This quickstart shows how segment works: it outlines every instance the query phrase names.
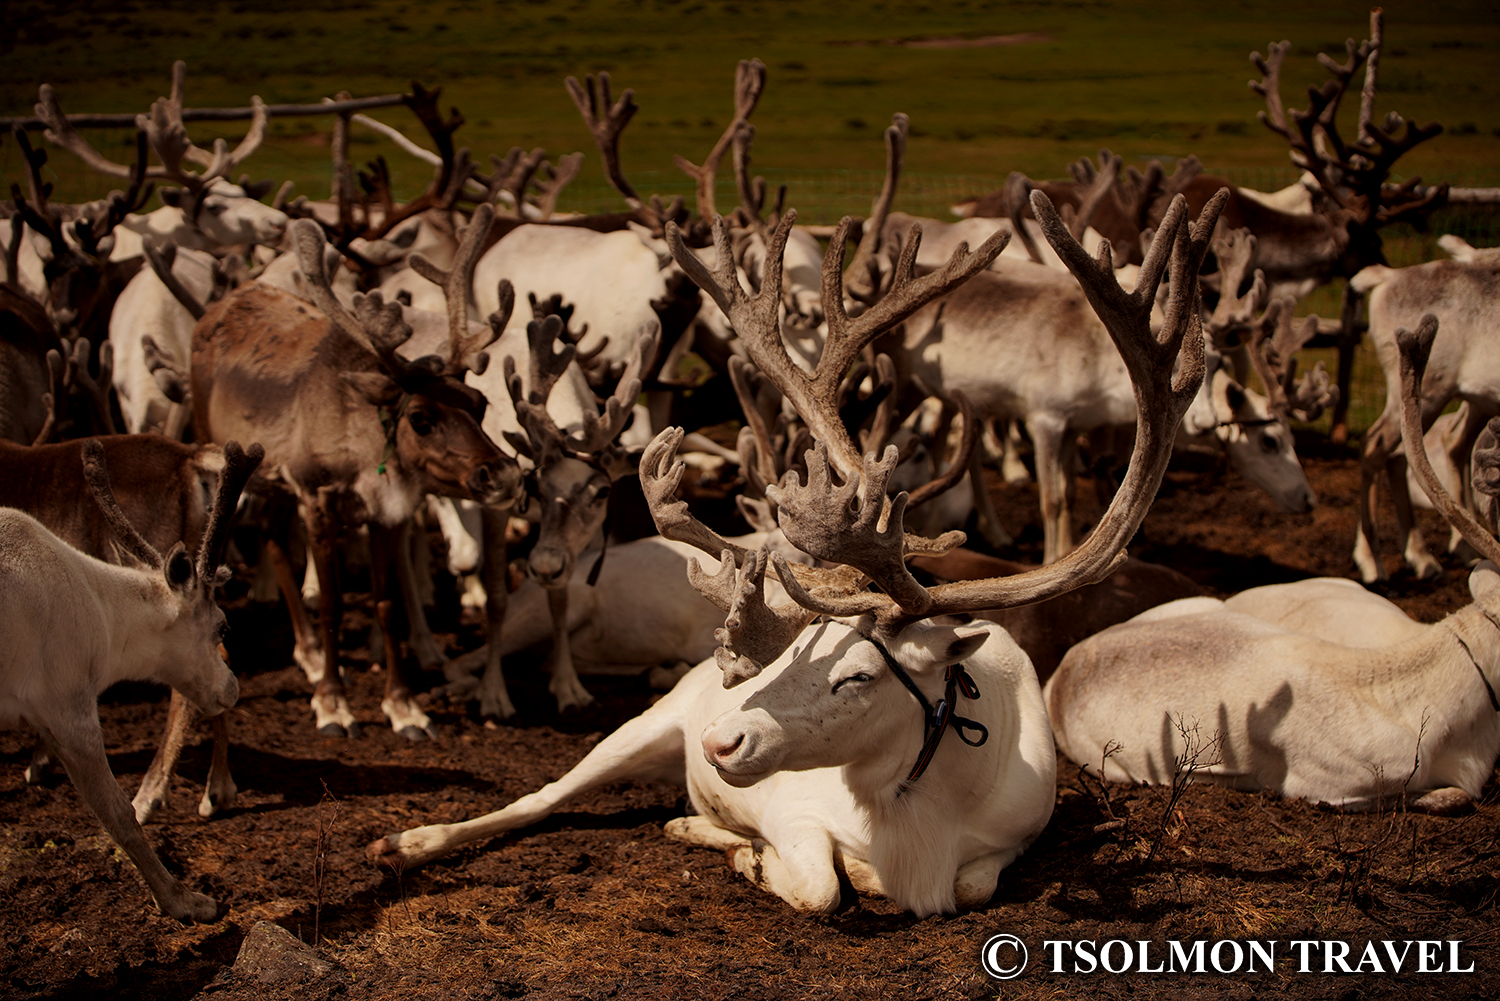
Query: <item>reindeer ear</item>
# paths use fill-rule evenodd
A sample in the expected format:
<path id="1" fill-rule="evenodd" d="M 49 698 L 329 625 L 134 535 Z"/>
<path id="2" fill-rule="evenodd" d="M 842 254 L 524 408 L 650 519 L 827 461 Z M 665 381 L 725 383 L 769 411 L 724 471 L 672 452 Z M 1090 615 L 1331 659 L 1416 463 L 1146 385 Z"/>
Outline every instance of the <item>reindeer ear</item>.
<path id="1" fill-rule="evenodd" d="M 195 580 L 195 572 L 193 560 L 187 552 L 183 544 L 180 542 L 175 544 L 163 563 L 163 573 L 169 585 L 177 590 L 183 590 Z"/>
<path id="2" fill-rule="evenodd" d="M 400 397 L 401 391 L 399 385 L 382 372 L 347 372 L 341 377 L 368 402 L 377 406 L 385 406 L 395 402 Z"/>
<path id="3" fill-rule="evenodd" d="M 982 625 L 947 625 L 927 620 L 915 623 L 901 632 L 891 647 L 898 660 L 913 671 L 939 670 L 968 659 L 990 638 L 990 629 Z"/>
<path id="4" fill-rule="evenodd" d="M 1483 602 L 1487 597 L 1492 596 L 1500 587 L 1500 568 L 1488 560 L 1481 560 L 1471 572 L 1469 580 L 1469 589 L 1476 602 Z"/>

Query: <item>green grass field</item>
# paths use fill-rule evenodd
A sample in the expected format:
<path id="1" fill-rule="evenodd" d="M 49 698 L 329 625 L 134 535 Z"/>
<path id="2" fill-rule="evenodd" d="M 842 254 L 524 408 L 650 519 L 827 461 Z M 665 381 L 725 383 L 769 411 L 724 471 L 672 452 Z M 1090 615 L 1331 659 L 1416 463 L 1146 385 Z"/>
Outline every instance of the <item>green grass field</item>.
<path id="1" fill-rule="evenodd" d="M 568 3 L 357 0 L 341 3 L 117 3 L 10 0 L 0 36 L 0 115 L 29 115 L 39 83 L 51 82 L 69 112 L 143 111 L 168 86 L 171 61 L 187 60 L 189 106 L 243 106 L 254 93 L 272 103 L 314 102 L 344 89 L 357 96 L 400 92 L 413 79 L 444 87 L 443 100 L 467 118 L 457 137 L 482 161 L 515 145 L 587 153 L 584 171 L 564 196 L 562 208 L 588 211 L 619 207 L 621 199 L 605 182 L 589 135 L 561 84 L 565 76 L 609 71 L 618 89 L 631 86 L 642 109 L 622 139 L 623 168 L 641 192 L 691 195 L 691 183 L 671 165 L 674 152 L 699 161 L 728 121 L 735 61 L 754 56 L 766 61 L 770 78 L 755 121 L 754 169 L 787 189 L 805 221 L 829 222 L 866 211 L 884 170 L 881 130 L 896 110 L 911 115 L 913 130 L 898 208 L 940 216 L 957 200 L 997 187 L 1012 169 L 1037 177 L 1066 176 L 1066 162 L 1107 146 L 1138 165 L 1193 153 L 1236 183 L 1268 190 L 1295 179 L 1281 140 L 1258 123 L 1249 53 L 1281 38 L 1293 41 L 1282 90 L 1289 106 L 1305 105 L 1304 88 L 1325 78 L 1315 53 L 1343 54 L 1343 39 L 1368 32 L 1369 6 L 1359 3 L 1017 2 L 852 3 L 841 0 L 584 0 Z M 1444 122 L 1448 130 L 1401 161 L 1401 173 L 1466 186 L 1500 186 L 1500 12 L 1490 3 L 1441 0 L 1387 7 L 1380 111 Z M 321 198 L 330 190 L 326 118 L 274 121 L 271 138 L 248 164 L 252 176 L 295 180 L 298 193 Z M 358 163 L 385 154 L 404 196 L 420 191 L 430 172 L 387 141 L 355 129 L 350 152 Z M 48 171 L 62 201 L 96 197 L 116 184 L 83 171 L 69 153 L 54 151 Z M 1431 236 L 1409 235 L 1392 241 L 1392 263 L 1413 263 L 1431 255 Z M 1450 215 L 1444 225 L 1476 240 L 1492 239 L 1492 218 Z M 0 139 L 0 184 L 21 180 L 15 144 Z M 95 131 L 90 140 L 123 161 L 129 154 L 124 132 Z M 931 47 L 922 40 L 1014 36 L 1014 44 Z M 420 138 L 411 113 L 398 107 L 375 115 Z M 199 143 L 235 131 L 193 126 Z M 721 203 L 734 199 L 728 178 L 721 179 Z"/>

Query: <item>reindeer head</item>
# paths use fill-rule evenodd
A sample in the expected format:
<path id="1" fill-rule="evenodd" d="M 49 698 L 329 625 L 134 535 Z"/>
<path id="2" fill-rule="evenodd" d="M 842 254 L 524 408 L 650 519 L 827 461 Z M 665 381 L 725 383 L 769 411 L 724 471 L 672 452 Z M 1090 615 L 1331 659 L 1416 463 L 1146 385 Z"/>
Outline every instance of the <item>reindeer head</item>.
<path id="1" fill-rule="evenodd" d="M 870 776 L 872 784 L 884 786 L 901 779 L 920 749 L 924 729 L 912 725 L 920 704 L 906 685 L 910 682 L 926 693 L 922 697 L 935 704 L 941 696 L 945 669 L 969 659 L 1000 629 L 987 622 L 958 627 L 922 621 L 909 624 L 892 635 L 881 636 L 871 616 L 855 620 L 826 620 L 809 627 L 760 677 L 745 686 L 746 699 L 738 707 L 719 716 L 701 734 L 703 756 L 729 785 L 748 787 L 777 771 L 835 767 L 872 759 L 891 769 L 891 774 Z"/>
<path id="2" fill-rule="evenodd" d="M 83 471 L 92 493 L 123 547 L 148 568 L 159 572 L 157 606 L 167 614 L 167 627 L 154 638 L 162 648 L 155 677 L 180 692 L 210 716 L 231 707 L 238 697 L 238 683 L 223 660 L 221 643 L 226 629 L 224 615 L 214 599 L 214 591 L 229 579 L 229 569 L 221 564 L 229 526 L 240 492 L 265 454 L 258 443 L 243 451 L 235 441 L 224 444 L 225 463 L 199 552 L 192 557 L 180 541 L 163 557 L 128 521 L 111 491 L 103 446 L 93 438 L 83 448 Z"/>
<path id="3" fill-rule="evenodd" d="M 525 436 L 507 432 L 509 442 L 534 464 L 533 485 L 541 507 L 540 535 L 530 557 L 530 571 L 544 587 L 563 587 L 571 577 L 577 557 L 603 525 L 613 481 L 635 472 L 639 455 L 621 446 L 617 439 L 628 423 L 644 372 L 656 352 L 657 330 L 643 327 L 621 380 L 600 415 L 577 361 L 575 340 L 563 339 L 564 319 L 551 312 L 530 322 L 527 327 L 530 361 L 530 387 L 528 392 L 512 357 L 504 359 L 506 384 Z M 559 382 L 567 383 L 567 391 L 554 394 Z M 553 413 L 562 415 L 563 427 Z"/>
<path id="4" fill-rule="evenodd" d="M 415 478 L 424 492 L 472 499 L 486 505 L 511 506 L 521 495 L 521 472 L 515 461 L 501 451 L 480 428 L 486 404 L 483 394 L 462 382 L 465 370 L 483 371 L 489 360 L 483 349 L 496 338 L 509 317 L 514 298 L 508 282 L 501 285 L 501 309 L 483 326 L 468 323 L 467 309 L 473 266 L 493 216 L 493 207 L 485 205 L 475 213 L 450 271 L 441 270 L 419 255 L 412 255 L 413 268 L 443 287 L 448 306 L 448 353 L 408 360 L 396 352 L 413 334 L 398 302 L 385 303 L 379 292 L 355 296 L 352 312 L 344 308 L 332 291 L 329 274 L 339 261 L 338 252 L 327 247 L 321 227 L 307 219 L 292 224 L 293 239 L 308 295 L 336 326 L 367 352 L 375 363 L 347 373 L 344 379 L 379 411 L 386 434 L 386 458 L 381 463 L 382 474 L 390 461 Z"/>

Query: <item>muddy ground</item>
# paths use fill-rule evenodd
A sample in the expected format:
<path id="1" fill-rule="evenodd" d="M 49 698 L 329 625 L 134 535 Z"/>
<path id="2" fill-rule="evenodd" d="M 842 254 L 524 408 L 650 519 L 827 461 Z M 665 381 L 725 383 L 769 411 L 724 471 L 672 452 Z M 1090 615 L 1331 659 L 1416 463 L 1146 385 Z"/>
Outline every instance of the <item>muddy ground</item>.
<path id="1" fill-rule="evenodd" d="M 228 908 L 218 923 L 185 928 L 156 912 L 143 884 L 61 778 L 36 788 L 21 782 L 30 747 L 24 733 L 0 733 L 0 996 L 271 1000 L 281 998 L 896 998 L 1064 997 L 1493 998 L 1500 995 L 1500 799 L 1492 782 L 1477 809 L 1463 816 L 1348 815 L 1295 802 L 1195 785 L 1172 807 L 1168 790 L 1097 785 L 1060 761 L 1058 809 L 1040 841 L 1005 873 L 988 907 L 960 916 L 917 921 L 880 899 L 860 898 L 832 919 L 803 917 L 730 872 L 719 855 L 666 840 L 661 826 L 685 810 L 682 789 L 624 784 L 585 798 L 538 826 L 397 877 L 366 862 L 363 846 L 391 830 L 485 813 L 565 773 L 599 737 L 649 705 L 645 681 L 593 678 L 594 707 L 559 718 L 539 666 L 511 662 L 510 679 L 522 721 L 492 730 L 454 706 L 432 705 L 441 739 L 413 745 L 375 724 L 353 741 L 314 737 L 304 681 L 291 665 L 284 613 L 233 601 L 233 656 L 244 686 L 231 723 L 238 804 L 210 822 L 194 814 L 208 755 L 207 739 L 187 750 L 168 810 L 146 829 L 169 867 Z M 1211 462 L 1173 469 L 1134 549 L 1135 554 L 1173 565 L 1220 593 L 1310 575 L 1348 575 L 1358 473 L 1352 454 L 1309 439 L 1301 451 L 1322 503 L 1312 515 L 1286 516 Z M 1150 966 L 1162 961 L 1169 941 L 1275 941 L 1275 970 L 1224 975 L 1052 973 L 1046 940 L 1151 941 Z M 1349 942 L 1356 962 L 1368 941 L 1456 940 L 1467 974 L 1415 973 L 1415 951 L 1400 974 L 1323 975 L 1319 952 L 1304 975 L 1289 943 L 1300 938 Z M 100 708 L 114 772 L 132 792 L 150 760 L 166 706 L 164 693 L 139 687 L 107 694 Z M 246 930 L 263 918 L 281 924 L 335 965 L 329 974 L 265 983 L 232 968 Z M 1386 592 L 1416 617 L 1432 621 L 1467 602 L 1464 570 L 1451 560 L 1441 582 L 1396 577 Z M 355 608 L 346 627 L 355 713 L 377 722 L 380 676 L 363 669 L 368 621 Z M 1027 971 L 1005 983 L 988 978 L 978 961 L 982 943 L 999 932 L 1017 935 L 1031 951 Z M 1024 525 L 1022 556 L 1040 554 L 1032 491 L 997 489 L 1008 525 Z M 472 629 L 454 624 L 454 649 L 476 642 Z"/>

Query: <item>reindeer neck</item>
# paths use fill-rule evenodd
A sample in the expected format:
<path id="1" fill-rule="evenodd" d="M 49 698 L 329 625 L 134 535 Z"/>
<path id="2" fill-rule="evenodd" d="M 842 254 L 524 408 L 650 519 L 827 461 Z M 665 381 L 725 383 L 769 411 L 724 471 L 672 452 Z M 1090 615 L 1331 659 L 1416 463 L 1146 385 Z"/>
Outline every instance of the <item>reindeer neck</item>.
<path id="1" fill-rule="evenodd" d="M 1377 650 L 1360 651 L 1359 679 L 1379 700 L 1397 708 L 1409 709 L 1412 705 L 1427 705 L 1437 709 L 1448 705 L 1454 713 L 1463 708 L 1479 708 L 1486 714 L 1497 714 L 1494 703 L 1500 690 L 1500 616 L 1475 602 L 1429 627 L 1425 634 L 1401 644 Z"/>

